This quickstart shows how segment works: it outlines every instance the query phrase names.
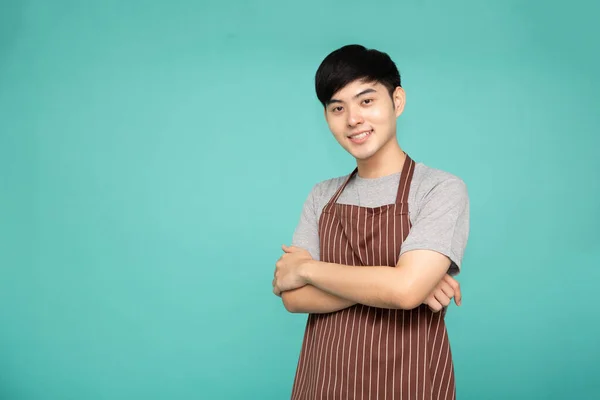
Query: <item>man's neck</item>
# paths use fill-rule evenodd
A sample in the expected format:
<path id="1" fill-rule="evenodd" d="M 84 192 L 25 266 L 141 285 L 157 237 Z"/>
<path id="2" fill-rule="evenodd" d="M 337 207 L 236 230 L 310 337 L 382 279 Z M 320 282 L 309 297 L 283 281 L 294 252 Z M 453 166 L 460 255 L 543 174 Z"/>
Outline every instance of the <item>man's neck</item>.
<path id="1" fill-rule="evenodd" d="M 362 178 L 370 179 L 377 178 L 401 172 L 403 168 L 406 157 L 406 155 L 397 142 L 394 140 L 382 147 L 378 152 L 368 159 L 364 160 L 357 160 L 358 171 L 358 175 Z"/>

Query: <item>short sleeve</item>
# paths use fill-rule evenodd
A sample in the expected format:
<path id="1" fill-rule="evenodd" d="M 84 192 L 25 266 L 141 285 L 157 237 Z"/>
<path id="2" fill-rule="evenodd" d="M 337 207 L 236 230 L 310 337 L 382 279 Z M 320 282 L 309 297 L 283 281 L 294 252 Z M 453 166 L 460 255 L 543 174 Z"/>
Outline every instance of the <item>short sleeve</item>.
<path id="1" fill-rule="evenodd" d="M 402 245 L 400 255 L 412 250 L 424 249 L 438 252 L 447 256 L 451 260 L 450 275 L 457 275 L 460 271 L 463 257 L 469 234 L 469 199 L 466 184 L 458 178 L 449 178 L 438 183 L 416 204 L 417 214 L 411 219 L 412 227 L 407 238 Z"/>
<path id="2" fill-rule="evenodd" d="M 314 260 L 319 260 L 320 254 L 320 248 L 318 228 L 318 216 L 316 200 L 318 197 L 318 185 L 315 185 L 304 202 L 299 221 L 294 232 L 292 240 L 292 246 L 302 248 L 308 251 Z"/>

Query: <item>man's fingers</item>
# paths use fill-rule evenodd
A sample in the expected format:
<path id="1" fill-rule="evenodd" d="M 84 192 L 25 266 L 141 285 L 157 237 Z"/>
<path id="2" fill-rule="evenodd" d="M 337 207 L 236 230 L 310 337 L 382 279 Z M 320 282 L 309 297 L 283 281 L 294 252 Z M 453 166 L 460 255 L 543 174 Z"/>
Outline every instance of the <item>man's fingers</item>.
<path id="1" fill-rule="evenodd" d="M 292 246 L 282 245 L 282 250 L 287 253 L 292 253 L 297 252 L 302 250 L 304 250 L 295 246 Z"/>
<path id="2" fill-rule="evenodd" d="M 460 285 L 459 283 L 455 281 L 456 282 L 456 286 L 454 289 L 454 300 L 457 306 L 460 306 L 462 303 L 462 296 L 461 292 Z"/>
<path id="3" fill-rule="evenodd" d="M 429 308 L 430 310 L 434 312 L 439 312 L 443 307 L 436 299 L 432 297 L 430 300 L 429 298 L 426 304 L 430 307 Z"/>
<path id="4" fill-rule="evenodd" d="M 273 279 L 272 283 L 273 289 L 273 293 L 279 297 L 281 296 L 281 292 L 278 287 L 277 284 L 276 279 Z"/>
<path id="5" fill-rule="evenodd" d="M 446 274 L 443 279 L 444 281 L 450 285 L 453 289 L 457 289 L 459 286 L 459 282 L 452 277 L 451 275 L 447 274 Z"/>
<path id="6" fill-rule="evenodd" d="M 450 298 L 454 297 L 456 292 L 455 291 L 447 282 L 443 281 L 442 281 L 438 287 L 444 294 Z"/>
<path id="7" fill-rule="evenodd" d="M 449 297 L 443 292 L 441 291 L 437 291 L 434 295 L 435 299 L 444 307 L 449 305 L 451 301 Z"/>
<path id="8" fill-rule="evenodd" d="M 454 292 L 454 300 L 457 306 L 460 306 L 462 302 L 462 296 L 459 282 L 449 275 L 446 275 L 444 279 L 447 284 L 451 286 Z"/>

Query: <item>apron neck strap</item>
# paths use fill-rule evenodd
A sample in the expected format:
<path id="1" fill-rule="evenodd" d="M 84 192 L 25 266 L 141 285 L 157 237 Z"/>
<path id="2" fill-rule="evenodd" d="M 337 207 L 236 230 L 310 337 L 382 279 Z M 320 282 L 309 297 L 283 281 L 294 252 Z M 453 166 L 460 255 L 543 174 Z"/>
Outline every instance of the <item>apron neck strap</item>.
<path id="1" fill-rule="evenodd" d="M 358 167 L 356 167 L 351 174 L 347 177 L 345 181 L 336 192 L 330 201 L 331 204 L 336 204 L 343 191 L 347 185 L 354 175 L 356 175 L 358 171 Z"/>
<path id="2" fill-rule="evenodd" d="M 410 188 L 415 167 L 415 163 L 409 155 L 405 153 L 406 157 L 401 174 L 396 198 L 396 205 L 407 204 L 409 195 Z"/>
<path id="3" fill-rule="evenodd" d="M 408 196 L 414 171 L 415 163 L 408 154 L 405 153 L 406 157 L 401 174 L 396 199 L 396 204 L 399 205 L 403 203 L 408 203 Z M 331 204 L 336 204 L 343 191 L 349 182 L 358 172 L 358 167 L 356 167 L 351 174 L 350 173 L 344 182 L 336 192 L 329 202 Z"/>

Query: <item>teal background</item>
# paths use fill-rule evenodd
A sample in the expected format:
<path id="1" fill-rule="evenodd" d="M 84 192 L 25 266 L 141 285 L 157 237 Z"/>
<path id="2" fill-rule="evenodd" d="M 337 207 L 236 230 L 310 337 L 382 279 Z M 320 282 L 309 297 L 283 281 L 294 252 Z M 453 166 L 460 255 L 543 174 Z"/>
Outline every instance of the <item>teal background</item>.
<path id="1" fill-rule="evenodd" d="M 288 314 L 271 291 L 272 272 L 282 243 L 289 243 L 306 196 L 315 182 L 352 171 L 354 164 L 329 133 L 313 88 L 313 76 L 323 57 L 343 44 L 359 43 L 389 52 L 400 68 L 407 97 L 406 111 L 399 119 L 398 140 L 414 159 L 461 176 L 468 185 L 471 202 L 471 234 L 460 279 L 464 298 L 462 308 L 452 306 L 447 319 L 454 356 L 459 399 L 590 399 L 599 397 L 600 321 L 596 298 L 599 279 L 600 165 L 599 45 L 598 2 L 588 1 L 381 1 L 377 2 L 177 1 L 0 1 L 0 399 L 288 399 L 307 316 Z"/>

